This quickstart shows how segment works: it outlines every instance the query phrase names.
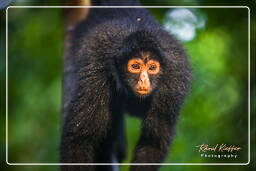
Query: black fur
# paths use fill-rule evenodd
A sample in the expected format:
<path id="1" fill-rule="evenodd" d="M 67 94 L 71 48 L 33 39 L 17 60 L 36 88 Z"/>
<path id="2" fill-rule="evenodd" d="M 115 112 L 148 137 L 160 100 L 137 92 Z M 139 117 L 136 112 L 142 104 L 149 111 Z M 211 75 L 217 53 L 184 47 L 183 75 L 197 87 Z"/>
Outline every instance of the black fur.
<path id="1" fill-rule="evenodd" d="M 76 38 L 73 43 L 73 54 L 75 59 L 77 59 L 76 70 L 76 87 L 72 101 L 67 107 L 68 113 L 64 119 L 62 132 L 61 149 L 61 162 L 70 163 L 111 163 L 115 157 L 119 163 L 125 158 L 125 138 L 123 124 L 124 114 L 128 113 L 142 118 L 142 132 L 131 162 L 136 163 L 159 163 L 163 162 L 166 156 L 175 131 L 175 127 L 181 105 L 188 91 L 190 76 L 190 70 L 186 55 L 181 45 L 159 25 L 155 19 L 145 9 L 139 8 L 126 8 L 122 9 L 114 8 L 106 9 L 91 9 L 86 21 L 80 24 L 76 30 Z M 127 61 L 133 56 L 142 50 L 151 52 L 161 65 L 160 75 L 150 77 L 151 83 L 154 89 L 152 93 L 146 97 L 140 97 L 133 92 L 132 87 L 135 83 L 137 78 L 127 72 Z M 61 171 L 73 171 L 112 170 L 111 166 L 81 166 L 63 166 Z M 152 171 L 157 170 L 159 166 L 131 166 L 132 171 L 139 170 Z"/>

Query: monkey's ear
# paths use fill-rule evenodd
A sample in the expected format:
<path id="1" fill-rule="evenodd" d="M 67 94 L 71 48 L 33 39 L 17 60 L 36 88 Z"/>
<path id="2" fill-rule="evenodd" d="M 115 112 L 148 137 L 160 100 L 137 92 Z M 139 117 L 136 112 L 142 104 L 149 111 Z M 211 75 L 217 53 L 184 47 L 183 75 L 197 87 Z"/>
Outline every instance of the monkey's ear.
<path id="1" fill-rule="evenodd" d="M 86 18 L 89 12 L 89 7 L 85 8 L 64 8 L 64 16 L 65 20 L 64 22 L 65 26 L 65 30 L 67 31 L 71 31 L 82 21 Z M 90 6 L 90 0 L 64 0 L 64 5 L 67 6 Z"/>

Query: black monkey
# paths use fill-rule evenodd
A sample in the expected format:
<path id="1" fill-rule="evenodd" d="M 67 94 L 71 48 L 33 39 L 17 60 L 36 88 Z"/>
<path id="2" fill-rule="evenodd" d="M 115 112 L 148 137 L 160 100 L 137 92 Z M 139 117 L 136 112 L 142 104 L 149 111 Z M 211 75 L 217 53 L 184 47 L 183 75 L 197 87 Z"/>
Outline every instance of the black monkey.
<path id="1" fill-rule="evenodd" d="M 126 113 L 140 117 L 142 120 L 142 132 L 135 150 L 132 163 L 162 163 L 166 156 L 175 131 L 175 127 L 179 113 L 180 108 L 189 89 L 189 83 L 191 76 L 188 61 L 184 50 L 180 44 L 168 33 L 161 27 L 154 17 L 150 15 L 148 11 L 142 8 L 91 8 L 87 17 L 75 30 L 75 38 L 72 42 L 72 53 L 77 61 L 75 65 L 75 83 L 76 87 L 73 94 L 72 101 L 67 105 L 66 109 L 67 113 L 63 120 L 62 136 L 60 149 L 61 151 L 61 162 L 66 163 L 111 163 L 115 159 L 121 163 L 125 156 L 125 140 L 123 120 Z M 62 171 L 73 171 L 112 170 L 111 166 L 74 165 L 62 166 Z M 94 1 L 93 5 L 135 5 L 140 3 L 132 1 L 109 1 Z M 146 165 L 135 165 L 131 166 L 131 171 L 154 171 L 160 167 L 155 165 L 150 166 Z"/>

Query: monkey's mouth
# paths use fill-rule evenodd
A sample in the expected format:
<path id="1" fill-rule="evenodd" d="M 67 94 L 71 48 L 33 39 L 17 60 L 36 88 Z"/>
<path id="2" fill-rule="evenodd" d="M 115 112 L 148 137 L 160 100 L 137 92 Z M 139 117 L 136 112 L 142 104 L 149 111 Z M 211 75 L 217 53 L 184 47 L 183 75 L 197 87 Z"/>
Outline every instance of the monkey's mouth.
<path id="1" fill-rule="evenodd" d="M 150 93 L 150 90 L 143 89 L 145 90 L 140 89 L 136 91 L 138 92 L 137 93 L 141 95 L 146 95 Z"/>

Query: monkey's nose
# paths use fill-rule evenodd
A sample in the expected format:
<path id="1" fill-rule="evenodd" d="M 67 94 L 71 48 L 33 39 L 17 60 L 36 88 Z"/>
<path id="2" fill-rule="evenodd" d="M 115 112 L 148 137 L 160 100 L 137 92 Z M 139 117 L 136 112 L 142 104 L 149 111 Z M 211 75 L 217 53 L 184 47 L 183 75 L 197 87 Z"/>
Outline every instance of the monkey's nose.
<path id="1" fill-rule="evenodd" d="M 141 72 L 138 79 L 137 85 L 135 86 L 136 92 L 142 95 L 145 95 L 150 93 L 152 89 L 149 78 L 147 71 L 146 70 L 142 72 Z"/>

